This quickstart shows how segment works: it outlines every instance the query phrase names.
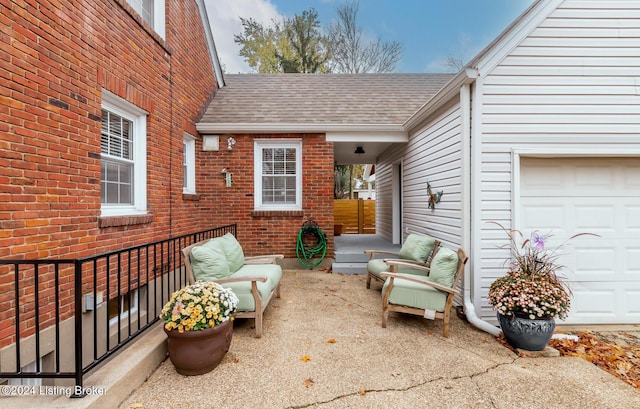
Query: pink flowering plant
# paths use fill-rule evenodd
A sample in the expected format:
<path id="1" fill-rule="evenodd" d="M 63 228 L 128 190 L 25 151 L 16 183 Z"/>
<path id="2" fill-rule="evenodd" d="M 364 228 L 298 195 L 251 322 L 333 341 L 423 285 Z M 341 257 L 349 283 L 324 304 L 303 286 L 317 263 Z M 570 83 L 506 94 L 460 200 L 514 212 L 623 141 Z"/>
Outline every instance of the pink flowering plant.
<path id="1" fill-rule="evenodd" d="M 192 285 L 187 286 L 173 293 L 170 300 L 166 303 L 161 312 L 160 317 L 165 323 L 165 329 L 170 331 L 176 329 L 181 333 L 185 331 L 197 331 L 213 327 L 233 318 L 239 300 L 233 291 L 214 282 L 205 282 L 199 281 Z"/>
<path id="2" fill-rule="evenodd" d="M 510 241 L 509 246 L 511 253 L 509 264 L 509 271 L 506 275 L 495 280 L 490 287 L 488 295 L 489 302 L 498 313 L 507 316 L 519 316 L 531 319 L 553 318 L 566 319 L 571 305 L 571 290 L 558 275 L 558 271 L 565 268 L 557 262 L 560 255 L 558 251 L 566 242 L 556 248 L 550 249 L 545 249 L 545 242 L 552 236 L 548 234 L 544 235 L 535 230 L 527 240 L 519 230 L 507 230 L 496 222 L 508 234 Z M 581 233 L 570 237 L 567 241 L 582 235 L 594 235 L 590 233 Z"/>

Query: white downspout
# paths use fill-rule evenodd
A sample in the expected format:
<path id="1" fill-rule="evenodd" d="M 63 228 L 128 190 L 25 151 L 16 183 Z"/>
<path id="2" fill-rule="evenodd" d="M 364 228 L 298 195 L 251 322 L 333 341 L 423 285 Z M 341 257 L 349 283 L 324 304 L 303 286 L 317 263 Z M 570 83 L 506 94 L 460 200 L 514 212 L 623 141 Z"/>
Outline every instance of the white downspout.
<path id="1" fill-rule="evenodd" d="M 472 182 L 472 178 L 477 178 L 480 171 L 480 144 L 478 138 L 478 121 L 474 122 L 475 137 L 471 138 L 472 123 L 471 96 L 471 83 L 464 83 L 460 90 L 461 121 L 463 186 L 463 213 L 465 232 L 463 236 L 464 248 L 470 249 L 470 261 L 464 271 L 463 304 L 466 318 L 474 326 L 496 337 L 500 334 L 501 329 L 478 317 L 471 296 L 472 284 L 470 271 L 476 267 L 475 260 L 481 259 L 474 253 L 481 250 L 472 245 L 479 242 L 474 238 L 478 234 L 471 222 L 478 219 L 480 202 L 472 192 L 472 187 L 479 186 L 477 181 Z M 473 113 L 477 115 L 479 103 L 475 105 Z M 472 210 L 474 214 L 472 219 Z"/>

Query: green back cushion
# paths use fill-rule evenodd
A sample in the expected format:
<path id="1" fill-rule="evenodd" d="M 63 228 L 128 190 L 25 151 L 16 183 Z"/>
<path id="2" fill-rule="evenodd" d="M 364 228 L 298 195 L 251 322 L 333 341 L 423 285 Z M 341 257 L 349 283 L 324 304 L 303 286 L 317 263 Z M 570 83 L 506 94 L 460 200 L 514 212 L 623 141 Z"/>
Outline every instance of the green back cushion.
<path id="1" fill-rule="evenodd" d="M 429 280 L 436 283 L 444 286 L 451 287 L 454 281 L 458 263 L 458 256 L 456 252 L 448 248 L 441 247 L 436 254 L 431 262 L 430 269 Z"/>
<path id="2" fill-rule="evenodd" d="M 391 272 L 391 266 L 385 263 L 383 259 L 373 259 L 368 262 L 367 268 L 368 272 L 377 277 L 382 279 L 381 272 Z M 428 274 L 426 271 L 414 269 L 405 266 L 401 266 L 397 269 L 399 273 L 403 273 L 419 275 L 423 275 L 423 276 Z"/>
<path id="3" fill-rule="evenodd" d="M 399 253 L 400 258 L 409 259 L 416 261 L 425 262 L 433 250 L 435 245 L 436 240 L 434 238 L 427 236 L 414 234 L 410 234 L 406 239 Z"/>
<path id="4" fill-rule="evenodd" d="M 222 248 L 229 265 L 229 269 L 231 274 L 235 273 L 238 270 L 244 265 L 245 259 L 243 251 L 241 246 L 233 234 L 228 233 L 218 239 L 221 241 Z"/>
<path id="5" fill-rule="evenodd" d="M 220 240 L 216 238 L 210 240 L 204 244 L 199 246 L 193 247 L 190 253 L 190 260 L 195 280 L 210 281 L 223 278 L 227 278 L 230 274 L 229 264 L 226 257 Z"/>

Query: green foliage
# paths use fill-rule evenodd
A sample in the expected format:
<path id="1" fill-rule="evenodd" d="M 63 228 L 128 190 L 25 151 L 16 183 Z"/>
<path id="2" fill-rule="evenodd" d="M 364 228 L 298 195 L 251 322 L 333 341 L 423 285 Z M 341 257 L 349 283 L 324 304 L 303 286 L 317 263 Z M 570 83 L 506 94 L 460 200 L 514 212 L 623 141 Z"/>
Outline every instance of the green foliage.
<path id="1" fill-rule="evenodd" d="M 241 18 L 243 32 L 234 36 L 234 41 L 241 46 L 240 54 L 252 69 L 259 73 L 325 73 L 333 71 L 344 73 L 389 72 L 393 71 L 402 54 L 402 44 L 397 42 L 384 42 L 379 38 L 374 41 L 364 41 L 361 27 L 357 26 L 358 2 L 350 2 L 336 8 L 338 20 L 330 25 L 326 33 L 322 30 L 317 11 L 312 8 L 290 18 L 279 21 L 273 20 L 270 25 L 264 25 L 252 19 Z"/>
<path id="2" fill-rule="evenodd" d="M 275 73 L 280 72 L 280 64 L 276 54 L 285 55 L 289 55 L 291 52 L 283 28 L 283 23 L 273 21 L 273 26 L 265 26 L 252 19 L 246 19 L 240 18 L 243 28 L 243 33 L 239 35 L 234 35 L 234 41 L 242 46 L 239 54 L 243 57 L 250 67 L 254 69 L 259 73 Z"/>
<path id="3" fill-rule="evenodd" d="M 317 12 L 312 9 L 279 22 L 274 20 L 270 26 L 266 26 L 252 19 L 241 18 L 244 33 L 234 36 L 234 41 L 241 45 L 240 56 L 244 57 L 249 66 L 259 73 L 306 73 L 327 72 L 327 61 L 329 56 L 326 36 L 322 34 Z"/>
<path id="4" fill-rule="evenodd" d="M 303 12 L 301 16 L 295 15 L 293 18 L 286 21 L 284 32 L 292 52 L 288 54 L 277 53 L 277 57 L 281 68 L 285 73 L 306 73 L 327 72 L 326 63 L 329 57 L 326 37 L 324 37 L 320 29 L 320 25 L 317 12 L 313 9 Z"/>

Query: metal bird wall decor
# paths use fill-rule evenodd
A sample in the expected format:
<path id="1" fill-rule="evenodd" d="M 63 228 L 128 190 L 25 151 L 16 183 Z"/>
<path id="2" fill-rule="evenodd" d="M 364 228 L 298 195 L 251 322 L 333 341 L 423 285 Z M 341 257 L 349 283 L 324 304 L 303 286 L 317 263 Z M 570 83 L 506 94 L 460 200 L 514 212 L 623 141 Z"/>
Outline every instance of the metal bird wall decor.
<path id="1" fill-rule="evenodd" d="M 434 193 L 432 189 L 429 181 L 427 181 L 428 206 L 429 209 L 434 210 L 435 210 L 435 205 L 440 202 L 442 196 L 444 192 L 442 191 L 437 191 Z"/>

